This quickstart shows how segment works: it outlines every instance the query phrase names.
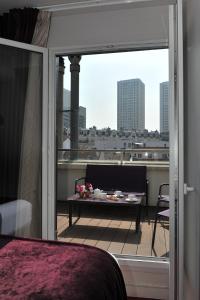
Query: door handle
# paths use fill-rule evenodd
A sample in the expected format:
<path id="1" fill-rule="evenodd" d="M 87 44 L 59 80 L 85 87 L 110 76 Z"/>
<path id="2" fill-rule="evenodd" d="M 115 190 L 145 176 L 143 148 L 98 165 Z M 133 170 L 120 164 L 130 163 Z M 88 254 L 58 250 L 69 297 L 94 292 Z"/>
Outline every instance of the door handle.
<path id="1" fill-rule="evenodd" d="M 192 187 L 188 186 L 185 182 L 184 187 L 184 195 L 186 195 L 190 192 L 194 192 L 195 191 L 194 187 Z"/>

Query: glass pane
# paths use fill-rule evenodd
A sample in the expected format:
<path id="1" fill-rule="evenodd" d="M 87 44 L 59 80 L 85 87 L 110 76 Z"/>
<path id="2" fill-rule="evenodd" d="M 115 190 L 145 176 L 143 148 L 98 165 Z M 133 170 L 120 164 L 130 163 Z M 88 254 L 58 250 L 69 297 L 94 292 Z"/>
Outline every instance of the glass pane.
<path id="1" fill-rule="evenodd" d="M 29 51 L 8 46 L 2 45 L 0 47 L 0 133 L 0 205 L 1 233 L 22 236 L 41 237 L 42 181 L 42 80 L 42 69 L 43 61 L 42 54 Z"/>

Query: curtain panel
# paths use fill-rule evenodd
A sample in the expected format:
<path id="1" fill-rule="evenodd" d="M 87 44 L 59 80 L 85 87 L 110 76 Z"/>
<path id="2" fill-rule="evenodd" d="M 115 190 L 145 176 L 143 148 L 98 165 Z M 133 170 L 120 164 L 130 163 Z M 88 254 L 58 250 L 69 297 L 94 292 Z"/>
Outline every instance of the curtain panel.
<path id="1" fill-rule="evenodd" d="M 32 205 L 32 213 L 34 217 L 31 226 L 31 236 L 40 236 L 34 234 L 41 232 L 41 211 L 39 211 L 42 205 L 42 150 L 42 95 L 42 65 L 41 56 L 31 53 L 29 60 L 29 68 L 24 115 L 22 140 L 21 143 L 21 150 L 20 163 L 18 187 L 18 199 L 27 199 Z M 47 45 L 50 25 L 51 13 L 44 11 L 39 11 L 32 41 L 32 44 L 42 47 L 46 47 Z"/>
<path id="2" fill-rule="evenodd" d="M 33 36 L 37 20 L 37 18 L 39 11 L 38 9 L 30 8 L 26 8 L 22 9 L 11 9 L 8 13 L 4 13 L 0 18 L 0 37 L 2 38 L 9 39 L 21 42 L 27 43 L 31 43 L 32 41 Z"/>

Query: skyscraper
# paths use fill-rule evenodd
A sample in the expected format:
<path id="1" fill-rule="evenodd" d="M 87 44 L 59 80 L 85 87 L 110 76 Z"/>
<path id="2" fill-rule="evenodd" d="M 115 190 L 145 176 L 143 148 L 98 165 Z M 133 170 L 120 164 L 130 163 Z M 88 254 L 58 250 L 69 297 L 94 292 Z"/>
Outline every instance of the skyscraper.
<path id="1" fill-rule="evenodd" d="M 71 92 L 69 90 L 65 89 L 63 89 L 63 108 L 65 111 L 63 115 L 63 117 L 64 127 L 67 128 L 70 126 L 70 111 L 66 111 L 66 110 L 70 110 L 71 102 L 70 104 L 71 100 Z"/>
<path id="2" fill-rule="evenodd" d="M 81 106 L 79 106 L 79 128 L 84 129 L 86 129 L 86 108 Z"/>
<path id="3" fill-rule="evenodd" d="M 69 90 L 65 89 L 63 89 L 63 108 L 65 111 L 63 115 L 63 121 L 65 129 L 70 127 L 70 119 L 71 111 L 70 113 L 71 105 L 71 93 Z M 85 107 L 79 106 L 79 128 L 85 129 L 86 127 L 86 109 Z"/>
<path id="4" fill-rule="evenodd" d="M 137 130 L 145 130 L 145 86 L 143 82 L 139 79 L 131 79 L 127 80 L 117 81 L 117 129 L 130 130 L 134 129 Z"/>
<path id="5" fill-rule="evenodd" d="M 169 132 L 169 82 L 167 81 L 168 82 L 164 82 L 160 83 L 160 133 L 164 133 Z"/>

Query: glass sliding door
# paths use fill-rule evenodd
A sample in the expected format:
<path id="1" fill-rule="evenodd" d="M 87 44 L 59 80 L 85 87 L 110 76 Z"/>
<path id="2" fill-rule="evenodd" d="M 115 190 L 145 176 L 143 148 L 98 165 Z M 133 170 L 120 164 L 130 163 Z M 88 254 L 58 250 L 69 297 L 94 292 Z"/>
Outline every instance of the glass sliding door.
<path id="1" fill-rule="evenodd" d="M 45 236 L 45 222 L 43 219 L 46 199 L 44 187 L 47 185 L 44 182 L 46 155 L 45 151 L 46 147 L 46 134 L 44 130 L 45 125 L 44 123 L 46 112 L 44 110 L 44 87 L 45 83 L 43 79 L 45 50 L 41 48 L 9 41 L 2 40 L 0 46 L 0 64 L 1 66 L 0 75 L 0 178 L 1 182 L 0 187 L 0 232 L 3 234 L 10 234 L 18 236 L 39 237 Z"/>

